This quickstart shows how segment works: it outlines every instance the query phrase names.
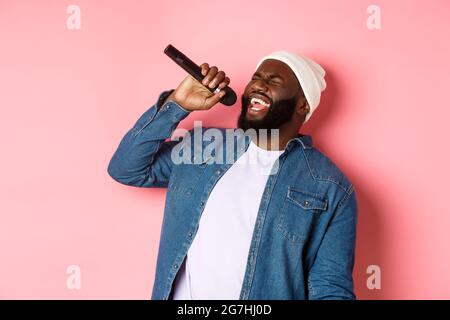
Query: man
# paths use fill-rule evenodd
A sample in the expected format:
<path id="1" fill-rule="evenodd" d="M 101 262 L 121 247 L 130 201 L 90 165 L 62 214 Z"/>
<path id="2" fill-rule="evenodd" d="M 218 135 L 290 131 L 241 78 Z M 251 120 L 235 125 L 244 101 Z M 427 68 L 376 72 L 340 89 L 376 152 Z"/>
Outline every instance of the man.
<path id="1" fill-rule="evenodd" d="M 190 130 L 181 141 L 165 141 L 170 137 L 180 121 L 194 111 L 211 109 L 224 95 L 223 88 L 231 82 L 224 72 L 205 63 L 201 65 L 204 78 L 201 84 L 188 75 L 175 90 L 163 92 L 155 105 L 145 112 L 123 138 L 108 167 L 108 173 L 120 183 L 140 187 L 163 187 L 168 188 L 152 299 L 354 299 L 352 274 L 355 244 L 357 204 L 353 186 L 332 161 L 314 147 L 310 136 L 298 133 L 303 123 L 307 121 L 319 104 L 321 92 L 325 89 L 324 70 L 310 58 L 280 51 L 263 58 L 242 96 L 242 110 L 233 137 L 228 137 L 229 130 L 200 128 L 201 138 L 211 137 L 211 129 L 219 139 L 202 139 L 192 138 Z M 256 156 L 264 160 L 251 163 L 240 160 L 247 156 Z M 264 128 L 279 135 L 263 135 Z M 214 152 L 204 153 L 214 143 Z M 257 133 L 249 136 L 244 133 L 251 130 Z M 180 161 L 180 155 L 191 161 Z M 213 94 L 206 87 L 217 90 Z"/>

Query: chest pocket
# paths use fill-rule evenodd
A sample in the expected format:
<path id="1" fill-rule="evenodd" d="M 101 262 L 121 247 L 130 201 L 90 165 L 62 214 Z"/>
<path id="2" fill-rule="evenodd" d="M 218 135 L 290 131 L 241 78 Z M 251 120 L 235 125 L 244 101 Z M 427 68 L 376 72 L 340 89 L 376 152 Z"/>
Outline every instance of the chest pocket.
<path id="1" fill-rule="evenodd" d="M 314 224 L 320 217 L 323 212 L 327 210 L 328 204 L 326 197 L 296 188 L 289 187 L 285 198 L 280 209 L 276 224 L 277 229 L 285 239 L 293 243 L 300 243 L 305 241 L 308 237 Z"/>

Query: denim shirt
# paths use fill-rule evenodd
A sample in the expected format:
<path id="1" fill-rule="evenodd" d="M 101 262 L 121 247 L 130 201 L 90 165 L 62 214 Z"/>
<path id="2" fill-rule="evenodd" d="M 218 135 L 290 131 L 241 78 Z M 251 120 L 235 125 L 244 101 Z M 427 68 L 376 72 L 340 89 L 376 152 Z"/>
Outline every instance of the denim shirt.
<path id="1" fill-rule="evenodd" d="M 299 134 L 287 143 L 285 151 L 278 159 L 278 170 L 269 176 L 262 196 L 254 228 L 240 295 L 240 299 L 258 300 L 267 299 L 355 299 L 352 275 L 354 262 L 357 216 L 357 203 L 354 187 L 332 161 L 313 146 L 311 136 Z M 138 187 L 160 187 L 167 188 L 166 198 L 152 299 L 170 299 L 173 291 L 174 280 L 185 258 L 195 236 L 203 210 L 210 194 L 217 182 L 232 165 L 226 161 L 215 161 L 217 157 L 232 152 L 236 160 L 247 148 L 250 141 L 247 136 L 236 134 L 233 138 L 236 147 L 226 148 L 228 136 L 223 134 L 223 140 L 206 139 L 197 143 L 193 143 L 192 135 L 187 135 L 180 141 L 169 140 L 178 123 L 191 113 L 172 101 L 164 101 L 171 91 L 164 91 L 154 105 L 144 113 L 122 139 L 108 166 L 108 173 L 114 180 L 126 185 Z M 214 157 L 198 157 L 195 148 L 204 148 L 212 143 L 216 143 Z M 190 157 L 191 163 L 175 163 L 171 154 L 174 149 Z M 222 134 L 227 129 L 215 128 Z M 201 128 L 201 133 L 205 134 L 207 128 Z M 233 230 L 229 230 L 229 236 L 233 238 Z"/>

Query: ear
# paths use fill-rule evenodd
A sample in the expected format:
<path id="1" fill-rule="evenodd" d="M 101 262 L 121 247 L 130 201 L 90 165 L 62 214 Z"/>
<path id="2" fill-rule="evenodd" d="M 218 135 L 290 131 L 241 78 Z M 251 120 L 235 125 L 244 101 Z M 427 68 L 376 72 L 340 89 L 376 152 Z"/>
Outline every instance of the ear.
<path id="1" fill-rule="evenodd" d="M 297 100 L 296 108 L 295 110 L 296 114 L 302 118 L 305 118 L 310 109 L 305 97 L 303 96 Z"/>

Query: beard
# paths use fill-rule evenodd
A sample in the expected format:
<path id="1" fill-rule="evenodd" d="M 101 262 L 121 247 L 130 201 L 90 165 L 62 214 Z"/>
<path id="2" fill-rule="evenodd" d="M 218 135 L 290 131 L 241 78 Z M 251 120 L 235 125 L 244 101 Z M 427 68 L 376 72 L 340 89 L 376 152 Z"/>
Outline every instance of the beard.
<path id="1" fill-rule="evenodd" d="M 237 124 L 238 128 L 242 129 L 245 131 L 249 129 L 254 129 L 257 131 L 260 129 L 280 129 L 280 127 L 291 119 L 295 109 L 297 101 L 297 97 L 277 101 L 272 104 L 269 109 L 266 115 L 262 119 L 258 120 L 248 120 L 246 117 L 247 110 L 249 106 L 250 102 L 249 98 L 242 95 L 241 99 L 242 105 L 241 113 L 238 119 Z"/>

